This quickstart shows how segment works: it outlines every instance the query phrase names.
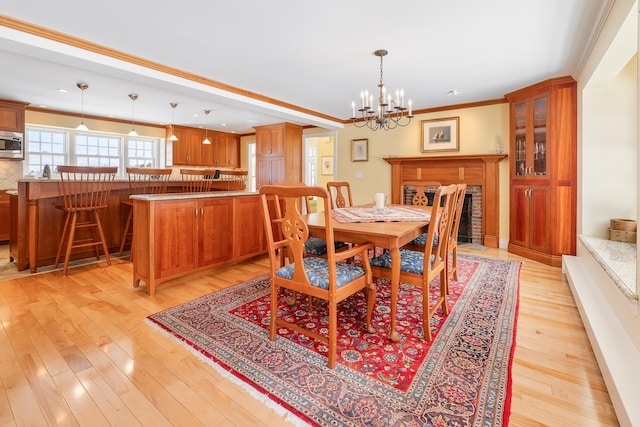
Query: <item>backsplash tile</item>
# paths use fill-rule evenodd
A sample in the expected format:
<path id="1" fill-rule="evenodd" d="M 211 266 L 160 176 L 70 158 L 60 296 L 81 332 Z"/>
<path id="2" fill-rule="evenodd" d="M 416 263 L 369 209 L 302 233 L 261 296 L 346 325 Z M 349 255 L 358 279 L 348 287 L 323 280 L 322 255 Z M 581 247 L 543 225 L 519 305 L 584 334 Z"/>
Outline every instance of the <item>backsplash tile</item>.
<path id="1" fill-rule="evenodd" d="M 0 160 L 0 190 L 17 189 L 17 181 L 23 177 L 23 166 L 21 161 Z"/>

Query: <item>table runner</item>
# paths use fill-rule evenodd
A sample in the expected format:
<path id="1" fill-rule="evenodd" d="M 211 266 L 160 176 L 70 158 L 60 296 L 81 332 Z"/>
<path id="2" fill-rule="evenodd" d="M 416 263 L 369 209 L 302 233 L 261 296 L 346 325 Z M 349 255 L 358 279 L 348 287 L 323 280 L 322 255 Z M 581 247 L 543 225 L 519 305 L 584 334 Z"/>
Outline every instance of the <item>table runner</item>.
<path id="1" fill-rule="evenodd" d="M 383 209 L 379 209 L 369 206 L 357 206 L 353 207 L 337 208 L 332 211 L 332 216 L 336 221 L 341 223 L 358 222 L 379 222 L 410 221 L 429 222 L 431 213 L 430 210 L 408 206 L 388 206 Z"/>

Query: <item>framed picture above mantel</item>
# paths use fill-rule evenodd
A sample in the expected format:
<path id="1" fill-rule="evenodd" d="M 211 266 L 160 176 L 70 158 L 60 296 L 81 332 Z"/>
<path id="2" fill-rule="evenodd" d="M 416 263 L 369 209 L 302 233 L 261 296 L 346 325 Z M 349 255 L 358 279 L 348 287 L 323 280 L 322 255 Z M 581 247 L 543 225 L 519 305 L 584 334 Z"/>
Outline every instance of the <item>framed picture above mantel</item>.
<path id="1" fill-rule="evenodd" d="M 459 117 L 444 118 L 427 120 L 422 121 L 422 129 L 421 152 L 426 153 L 432 152 L 459 151 Z"/>

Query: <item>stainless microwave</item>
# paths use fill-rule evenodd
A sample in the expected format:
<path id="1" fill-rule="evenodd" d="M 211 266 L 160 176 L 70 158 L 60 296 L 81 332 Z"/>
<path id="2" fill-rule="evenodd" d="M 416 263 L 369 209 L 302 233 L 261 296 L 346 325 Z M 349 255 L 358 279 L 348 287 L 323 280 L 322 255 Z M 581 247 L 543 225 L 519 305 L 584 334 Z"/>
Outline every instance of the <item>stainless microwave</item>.
<path id="1" fill-rule="evenodd" d="M 4 131 L 0 131 L 0 159 L 13 159 L 20 160 L 24 159 L 24 145 L 23 134 L 21 133 Z"/>

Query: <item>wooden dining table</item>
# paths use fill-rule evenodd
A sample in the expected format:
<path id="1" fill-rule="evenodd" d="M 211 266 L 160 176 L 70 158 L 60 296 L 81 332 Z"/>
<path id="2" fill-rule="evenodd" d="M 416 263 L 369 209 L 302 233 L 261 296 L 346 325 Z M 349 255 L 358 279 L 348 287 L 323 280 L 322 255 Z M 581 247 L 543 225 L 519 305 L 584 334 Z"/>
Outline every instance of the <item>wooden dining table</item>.
<path id="1" fill-rule="evenodd" d="M 400 254 L 399 249 L 426 231 L 430 221 L 393 221 L 359 222 L 342 222 L 332 219 L 332 224 L 335 241 L 342 241 L 357 244 L 371 242 L 377 247 L 389 249 L 392 261 L 391 283 L 390 322 L 389 338 L 393 342 L 399 342 L 401 338 L 396 329 L 396 315 L 400 275 Z M 305 216 L 311 235 L 315 237 L 324 237 L 325 229 L 324 213 L 312 213 Z"/>

